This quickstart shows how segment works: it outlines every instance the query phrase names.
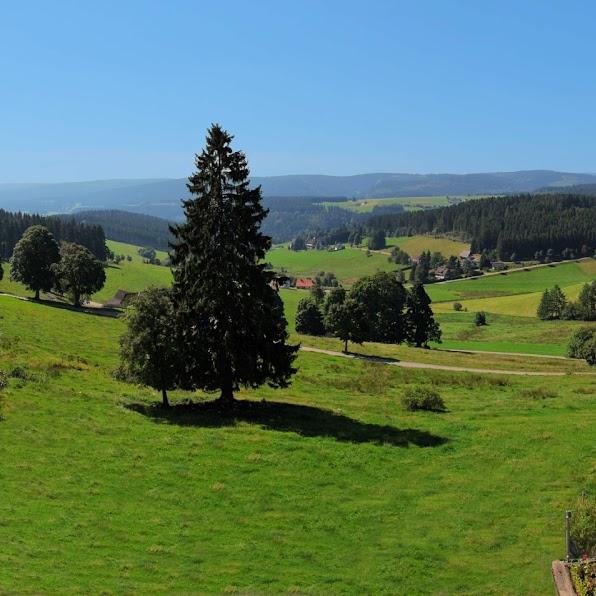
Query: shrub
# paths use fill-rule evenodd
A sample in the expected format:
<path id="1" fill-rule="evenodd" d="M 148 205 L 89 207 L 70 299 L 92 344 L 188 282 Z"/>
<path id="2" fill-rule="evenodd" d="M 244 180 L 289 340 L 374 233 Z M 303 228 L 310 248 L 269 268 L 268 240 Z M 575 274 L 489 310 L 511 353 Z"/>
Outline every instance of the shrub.
<path id="1" fill-rule="evenodd" d="M 10 371 L 9 376 L 12 378 L 24 380 L 28 380 L 29 376 L 27 372 L 23 367 L 17 366 Z"/>
<path id="2" fill-rule="evenodd" d="M 596 554 L 596 499 L 588 497 L 587 495 L 582 495 L 577 500 L 573 508 L 571 520 L 571 537 L 583 554 L 592 555 Z"/>
<path id="3" fill-rule="evenodd" d="M 596 592 L 596 561 L 583 561 L 579 562 L 571 563 L 570 569 L 573 585 L 578 596 L 593 596 Z"/>
<path id="4" fill-rule="evenodd" d="M 0 372 L 0 390 L 2 390 L 7 387 L 8 383 L 8 377 L 5 372 L 1 371 Z"/>
<path id="5" fill-rule="evenodd" d="M 568 347 L 568 356 L 572 358 L 584 359 L 591 365 L 596 365 L 596 327 L 582 327 L 574 332 L 570 339 Z"/>
<path id="6" fill-rule="evenodd" d="M 462 311 L 463 309 L 463 307 L 461 303 L 459 302 L 455 302 L 453 305 L 453 309 L 458 312 Z"/>
<path id="7" fill-rule="evenodd" d="M 411 387 L 406 389 L 401 399 L 401 403 L 406 410 L 411 411 L 421 410 L 442 412 L 446 411 L 446 407 L 444 401 L 437 391 L 431 388 L 419 386 L 417 387 Z"/>
<path id="8" fill-rule="evenodd" d="M 486 314 L 486 313 L 482 311 L 475 313 L 475 319 L 474 321 L 476 326 L 483 326 L 487 325 Z"/>

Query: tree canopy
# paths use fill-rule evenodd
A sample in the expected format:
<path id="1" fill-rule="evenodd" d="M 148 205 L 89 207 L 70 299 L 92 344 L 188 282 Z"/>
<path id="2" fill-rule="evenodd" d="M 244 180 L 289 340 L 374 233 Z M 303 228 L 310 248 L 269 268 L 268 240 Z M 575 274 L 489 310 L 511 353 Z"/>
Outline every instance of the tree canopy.
<path id="1" fill-rule="evenodd" d="M 127 328 L 120 341 L 121 364 L 118 373 L 121 378 L 157 389 L 162 392 L 162 403 L 166 408 L 169 404 L 167 391 L 175 387 L 179 370 L 179 353 L 176 335 L 175 317 L 170 290 L 151 287 L 136 297 L 127 309 L 125 317 Z"/>
<path id="2" fill-rule="evenodd" d="M 16 245 L 11 260 L 11 280 L 23 283 L 29 289 L 35 292 L 35 298 L 39 299 L 40 291 L 50 291 L 54 284 L 55 277 L 53 267 L 60 259 L 59 247 L 53 235 L 44 226 L 36 225 L 28 228 Z"/>
<path id="3" fill-rule="evenodd" d="M 101 290 L 105 283 L 106 276 L 103 264 L 85 247 L 74 243 L 64 242 L 60 246 L 60 260 L 52 266 L 55 277 L 54 285 L 59 292 L 67 295 L 72 301 L 75 306 L 80 306 L 82 300 L 86 299 L 92 294 Z"/>

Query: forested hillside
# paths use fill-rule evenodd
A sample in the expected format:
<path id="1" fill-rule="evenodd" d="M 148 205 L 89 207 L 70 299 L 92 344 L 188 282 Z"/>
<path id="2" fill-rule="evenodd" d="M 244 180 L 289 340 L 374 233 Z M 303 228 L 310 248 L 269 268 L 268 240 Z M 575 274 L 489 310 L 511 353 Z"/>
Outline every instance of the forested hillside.
<path id="1" fill-rule="evenodd" d="M 13 213 L 0 209 L 0 259 L 5 260 L 9 259 L 13 252 L 14 247 L 28 227 L 35 225 L 45 226 L 54 236 L 57 241 L 75 242 L 88 248 L 98 259 L 103 260 L 107 257 L 106 239 L 103 228 L 98 225 L 88 225 L 77 222 L 73 218 L 48 217 L 19 213 Z"/>
<path id="2" fill-rule="evenodd" d="M 72 217 L 78 222 L 102 227 L 107 238 L 115 241 L 142 246 L 146 246 L 165 251 L 169 249 L 168 243 L 171 239 L 169 228 L 170 223 L 166 219 L 120 210 L 96 210 L 76 213 Z"/>
<path id="3" fill-rule="evenodd" d="M 397 236 L 433 233 L 454 235 L 471 242 L 473 252 L 496 249 L 501 259 L 507 260 L 513 257 L 524 259 L 534 258 L 537 251 L 553 251 L 557 256 L 567 250 L 578 256 L 592 254 L 596 246 L 596 197 L 568 194 L 542 194 L 538 195 L 521 195 L 509 197 L 494 197 L 461 203 L 457 205 L 426 211 L 410 212 L 394 215 L 373 216 L 367 223 L 371 230 L 382 229 L 388 234 Z"/>
<path id="4" fill-rule="evenodd" d="M 346 201 L 345 197 L 326 198 L 316 197 L 264 197 L 263 204 L 269 211 L 263 223 L 263 232 L 272 237 L 274 243 L 279 243 L 294 239 L 297 235 L 338 228 L 351 227 L 364 222 L 371 214 L 358 213 L 330 205 L 324 205 L 318 204 L 324 200 L 329 203 Z M 390 205 L 385 207 L 378 206 L 373 209 L 373 214 L 386 212 L 395 213 L 402 212 L 404 208 L 400 205 Z"/>

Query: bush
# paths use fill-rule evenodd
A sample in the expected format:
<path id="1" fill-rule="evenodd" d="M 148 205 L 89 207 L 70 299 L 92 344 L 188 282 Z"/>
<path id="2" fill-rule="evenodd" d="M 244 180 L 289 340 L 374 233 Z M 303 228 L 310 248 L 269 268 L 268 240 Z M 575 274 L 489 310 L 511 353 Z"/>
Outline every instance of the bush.
<path id="1" fill-rule="evenodd" d="M 8 377 L 5 372 L 1 371 L 0 372 L 0 390 L 2 390 L 7 387 L 8 383 Z"/>
<path id="2" fill-rule="evenodd" d="M 482 311 L 475 313 L 475 325 L 478 326 L 483 326 L 487 325 L 486 314 L 486 313 Z"/>
<path id="3" fill-rule="evenodd" d="M 29 376 L 26 370 L 20 366 L 16 366 L 10 371 L 9 376 L 12 378 L 24 380 L 28 380 Z"/>
<path id="4" fill-rule="evenodd" d="M 437 391 L 431 388 L 423 387 L 411 387 L 406 389 L 401 399 L 401 402 L 404 408 L 409 411 L 415 411 L 420 410 L 442 412 L 446 411 L 446 407 L 444 401 Z"/>
<path id="5" fill-rule="evenodd" d="M 570 534 L 577 547 L 580 549 L 582 554 L 592 555 L 596 555 L 596 499 L 583 495 L 577 499 L 572 511 Z"/>
<path id="6" fill-rule="evenodd" d="M 462 311 L 463 309 L 463 307 L 461 303 L 460 302 L 456 302 L 454 303 L 453 304 L 453 309 L 458 312 Z"/>
<path id="7" fill-rule="evenodd" d="M 572 563 L 570 569 L 573 585 L 578 596 L 593 596 L 596 592 L 596 561 L 582 561 Z"/>
<path id="8" fill-rule="evenodd" d="M 596 327 L 583 327 L 574 332 L 575 333 L 571 336 L 568 348 L 568 356 L 572 358 L 584 359 L 591 365 L 596 365 Z"/>

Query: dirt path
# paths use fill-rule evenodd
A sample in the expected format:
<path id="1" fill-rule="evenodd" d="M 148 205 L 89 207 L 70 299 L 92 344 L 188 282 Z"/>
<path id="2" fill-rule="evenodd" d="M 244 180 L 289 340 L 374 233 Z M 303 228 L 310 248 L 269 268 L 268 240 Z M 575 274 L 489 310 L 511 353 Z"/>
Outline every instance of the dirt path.
<path id="1" fill-rule="evenodd" d="M 574 360 L 565 356 L 555 355 L 538 354 L 515 352 L 507 352 L 491 351 L 471 349 L 443 348 L 437 348 L 437 351 L 446 352 L 458 353 L 481 354 L 507 356 L 518 356 L 534 358 L 541 358 L 561 360 Z"/>
<path id="2" fill-rule="evenodd" d="M 323 349 L 305 346 L 301 346 L 301 350 L 311 352 L 354 359 L 365 360 L 405 368 L 439 370 L 455 372 L 466 372 L 482 374 L 498 374 L 508 376 L 540 376 L 559 377 L 574 373 L 562 372 L 536 371 L 504 370 L 455 366 L 406 361 L 351 353 L 346 354 L 341 352 Z M 596 374 L 596 373 L 575 373 L 576 374 Z"/>

